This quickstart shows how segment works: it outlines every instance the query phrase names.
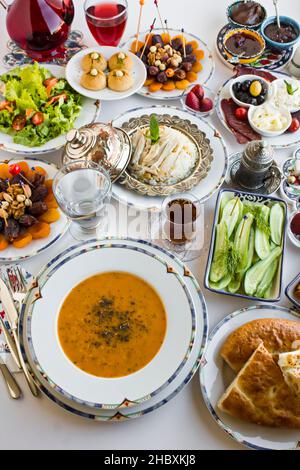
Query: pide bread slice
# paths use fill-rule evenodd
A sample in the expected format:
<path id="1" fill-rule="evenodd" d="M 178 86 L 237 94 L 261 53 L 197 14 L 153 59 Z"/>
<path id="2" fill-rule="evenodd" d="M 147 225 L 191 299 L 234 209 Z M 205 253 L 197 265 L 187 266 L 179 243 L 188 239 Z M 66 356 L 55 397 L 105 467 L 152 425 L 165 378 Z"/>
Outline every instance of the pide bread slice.
<path id="1" fill-rule="evenodd" d="M 294 393 L 300 398 L 300 349 L 292 352 L 284 353 L 280 354 L 278 364 L 283 374 L 285 380 L 287 384 Z"/>
<path id="2" fill-rule="evenodd" d="M 259 345 L 263 342 L 266 349 L 278 360 L 278 356 L 282 353 L 299 349 L 300 331 L 300 322 L 291 320 L 279 319 L 258 319 L 245 324 L 233 332 L 227 339 L 223 345 L 221 351 L 221 356 L 230 367 L 236 372 L 240 371 L 244 365 Z"/>
<path id="3" fill-rule="evenodd" d="M 229 414 L 234 417 L 257 424 L 273 427 L 300 428 L 300 400 L 290 389 L 284 380 L 283 375 L 278 365 L 274 360 L 272 355 L 261 342 L 257 348 L 242 368 L 238 375 L 226 391 L 218 402 L 218 406 L 221 411 Z"/>

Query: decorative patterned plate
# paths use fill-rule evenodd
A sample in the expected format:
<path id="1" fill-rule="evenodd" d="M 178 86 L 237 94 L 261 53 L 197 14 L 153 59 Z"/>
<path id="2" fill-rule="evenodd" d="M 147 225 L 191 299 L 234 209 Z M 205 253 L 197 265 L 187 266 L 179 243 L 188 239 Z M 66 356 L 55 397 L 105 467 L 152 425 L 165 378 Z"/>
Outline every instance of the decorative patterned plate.
<path id="1" fill-rule="evenodd" d="M 41 155 L 58 150 L 66 144 L 65 135 L 61 135 L 49 141 L 43 145 L 38 147 L 26 147 L 26 146 L 14 143 L 12 136 L 0 132 L 0 149 L 10 153 L 19 154 L 23 156 L 27 156 Z M 82 97 L 82 108 L 80 114 L 74 123 L 74 127 L 79 128 L 89 123 L 96 121 L 100 113 L 100 103 L 101 102 Z M 46 67 L 55 77 L 65 77 L 65 68 L 60 66 L 47 64 Z M 7 73 L 3 69 L 0 73 Z"/>
<path id="2" fill-rule="evenodd" d="M 168 114 L 171 118 L 175 117 L 183 121 L 187 120 L 201 132 L 209 141 L 214 157 L 211 163 L 211 167 L 206 177 L 199 182 L 191 191 L 202 203 L 208 200 L 220 187 L 223 183 L 227 172 L 228 164 L 228 155 L 226 145 L 219 131 L 206 121 L 195 114 L 191 112 L 174 107 L 158 105 L 154 106 L 133 109 L 117 117 L 113 120 L 112 125 L 116 127 L 121 127 L 126 123 L 136 122 L 142 116 L 154 114 L 159 115 L 164 115 Z M 121 202 L 133 206 L 142 210 L 149 210 L 156 211 L 160 210 L 163 197 L 151 197 L 140 194 L 116 182 L 112 187 L 114 197 Z"/>
<path id="3" fill-rule="evenodd" d="M 68 228 L 69 223 L 65 215 L 61 212 L 61 216 L 59 220 L 51 225 L 51 232 L 49 237 L 38 240 L 33 240 L 30 244 L 23 248 L 19 249 L 15 248 L 11 245 L 4 250 L 0 252 L 0 262 L 9 263 L 27 259 L 37 255 L 50 247 L 60 239 L 65 233 Z M 32 158 L 30 159 L 26 159 L 26 161 L 30 167 L 39 166 L 45 169 L 49 178 L 53 179 L 59 168 L 55 164 L 46 162 L 42 160 Z M 7 162 L 16 163 L 23 160 L 19 158 L 1 161 L 0 163 Z"/>
<path id="4" fill-rule="evenodd" d="M 186 136 L 197 149 L 197 161 L 192 173 L 180 181 L 171 185 L 151 185 L 139 180 L 132 175 L 129 168 L 124 174 L 124 178 L 119 179 L 120 184 L 124 184 L 129 189 L 146 196 L 167 196 L 178 193 L 188 191 L 201 182 L 208 174 L 211 168 L 211 164 L 214 157 L 212 148 L 211 148 L 209 139 L 207 139 L 205 134 L 188 119 L 183 119 L 174 115 L 164 114 L 155 115 L 159 124 L 179 131 Z M 150 122 L 150 115 L 146 114 L 122 124 L 122 129 L 128 133 L 132 138 L 139 129 L 149 128 Z"/>
<path id="5" fill-rule="evenodd" d="M 172 255 L 168 254 L 165 250 L 148 242 L 128 239 L 115 239 L 111 238 L 109 243 L 114 244 L 126 243 L 129 246 L 141 249 L 149 253 L 162 259 L 169 264 L 169 269 L 173 269 L 179 272 L 182 277 L 194 303 L 198 320 L 195 332 L 195 342 L 190 356 L 182 369 L 170 384 L 162 391 L 147 401 L 129 408 L 126 402 L 122 408 L 115 410 L 106 410 L 84 406 L 72 400 L 68 397 L 57 393 L 35 367 L 29 352 L 30 345 L 27 336 L 28 308 L 24 306 L 22 312 L 20 319 L 20 336 L 22 344 L 24 348 L 24 357 L 29 363 L 40 383 L 40 387 L 43 393 L 51 400 L 65 410 L 79 416 L 98 421 L 120 421 L 140 417 L 153 411 L 161 407 L 177 395 L 189 382 L 197 370 L 205 346 L 208 329 L 206 307 L 204 299 L 198 284 L 191 272 L 179 261 Z M 71 247 L 47 265 L 44 275 L 46 276 L 48 270 L 52 270 L 64 260 L 71 253 L 80 252 L 84 252 L 101 243 L 108 243 L 108 239 L 101 242 L 92 239 L 91 241 L 82 243 L 74 247 Z"/>
<path id="6" fill-rule="evenodd" d="M 299 429 L 277 429 L 261 426 L 236 419 L 227 414 L 220 411 L 217 406 L 219 400 L 233 379 L 232 372 L 224 362 L 219 353 L 222 346 L 229 334 L 244 324 L 250 321 L 263 318 L 276 318 L 292 320 L 300 320 L 300 314 L 293 310 L 278 306 L 273 306 L 255 305 L 233 313 L 222 320 L 215 328 L 209 336 L 207 347 L 201 361 L 200 370 L 200 383 L 203 397 L 206 405 L 212 417 L 216 422 L 228 435 L 239 443 L 249 448 L 257 450 L 294 450 L 298 449 L 300 445 L 299 438 Z"/>
<path id="7" fill-rule="evenodd" d="M 294 49 L 293 48 L 280 52 L 266 49 L 263 55 L 255 62 L 248 65 L 258 69 L 275 70 L 280 70 L 286 66 L 292 59 L 294 53 Z M 225 65 L 232 69 L 238 64 L 234 61 L 230 61 L 227 56 L 225 51 L 224 44 L 224 38 L 228 31 L 232 29 L 232 25 L 228 24 L 222 28 L 218 34 L 216 41 L 216 49 L 220 58 Z"/>
<path id="8" fill-rule="evenodd" d="M 54 65 L 65 66 L 73 55 L 83 49 L 88 47 L 82 43 L 83 39 L 83 34 L 79 31 L 75 30 L 70 32 L 68 39 L 65 44 L 61 56 L 51 58 L 51 64 Z M 30 64 L 34 62 L 34 60 L 28 56 L 26 52 L 17 45 L 14 41 L 10 40 L 7 44 L 7 47 L 9 51 L 2 59 L 2 62 L 4 66 L 9 68 L 19 66 Z"/>
<path id="9" fill-rule="evenodd" d="M 127 246 L 125 239 L 121 244 L 101 243 L 85 250 L 69 253 L 67 257 L 53 268 L 43 272 L 36 278 L 40 291 L 40 298 L 32 302 L 36 292 L 32 291 L 27 300 L 28 306 L 27 334 L 31 355 L 36 367 L 58 393 L 64 396 L 69 396 L 71 400 L 91 408 L 114 409 L 122 407 L 125 402 L 128 407 L 145 402 L 161 391 L 172 382 L 184 366 L 190 355 L 195 341 L 195 329 L 198 322 L 193 302 L 183 279 L 174 268 L 169 269 L 167 262 L 158 257 L 147 252 L 143 248 Z M 120 271 L 120 258 L 125 267 L 125 271 L 140 277 L 155 288 L 164 303 L 167 317 L 167 331 L 161 348 L 152 360 L 144 367 L 132 374 L 111 379 L 94 376 L 83 371 L 72 363 L 64 354 L 57 335 L 57 324 L 60 308 L 68 293 L 83 280 L 97 273 L 116 271 Z M 177 345 L 174 350 L 175 341 Z"/>
<path id="10" fill-rule="evenodd" d="M 276 192 L 277 192 L 280 187 L 282 179 L 282 175 L 280 170 L 275 161 L 269 171 L 265 179 L 264 184 L 261 188 L 254 190 L 242 187 L 239 183 L 236 177 L 237 172 L 240 166 L 240 162 L 243 154 L 243 152 L 239 152 L 230 156 L 229 165 L 229 170 L 225 182 L 226 186 L 230 187 L 251 193 L 258 193 L 264 195 L 271 195 Z"/>
<path id="11" fill-rule="evenodd" d="M 213 55 L 207 44 L 198 37 L 193 34 L 187 33 L 185 31 L 184 35 L 188 42 L 193 41 L 197 41 L 200 49 L 204 51 L 205 56 L 201 63 L 203 67 L 202 71 L 198 73 L 198 79 L 194 84 L 200 83 L 201 85 L 206 84 L 210 80 L 213 75 L 215 69 L 215 65 Z M 137 93 L 145 97 L 158 100 L 174 100 L 179 99 L 182 94 L 182 90 L 177 89 L 172 91 L 166 91 L 160 90 L 154 93 L 149 92 L 148 87 L 144 87 Z M 136 37 L 132 35 L 126 42 L 122 44 L 121 48 L 126 50 L 130 50 L 132 44 Z M 172 29 L 168 28 L 172 37 L 177 36 L 182 36 L 181 30 Z M 160 34 L 164 31 L 160 28 L 156 28 L 153 30 L 153 34 Z M 140 37 L 142 41 L 148 33 L 147 31 L 140 33 Z"/>
<path id="12" fill-rule="evenodd" d="M 299 156 L 298 157 L 295 154 L 295 158 L 289 159 L 284 162 L 282 172 L 283 170 L 283 175 L 284 179 L 283 180 L 281 189 L 285 198 L 287 198 L 289 202 L 296 202 L 299 200 L 300 196 L 300 186 L 295 184 L 289 184 L 287 178 L 292 175 L 291 174 L 291 168 L 294 168 L 296 158 L 299 158 L 300 158 L 300 152 L 298 152 Z"/>
<path id="13" fill-rule="evenodd" d="M 287 132 L 277 137 L 265 137 L 264 139 L 271 142 L 274 149 L 279 149 L 290 148 L 300 144 L 300 130 L 296 131 L 298 132 L 293 133 Z M 221 105 L 222 99 L 231 99 L 230 89 L 230 85 L 233 77 L 225 82 L 221 87 L 217 94 L 216 111 L 219 118 L 222 123 L 233 136 L 233 133 L 227 124 L 226 118 L 222 109 Z M 280 72 L 272 72 L 272 76 L 279 78 L 286 78 L 287 74 Z"/>

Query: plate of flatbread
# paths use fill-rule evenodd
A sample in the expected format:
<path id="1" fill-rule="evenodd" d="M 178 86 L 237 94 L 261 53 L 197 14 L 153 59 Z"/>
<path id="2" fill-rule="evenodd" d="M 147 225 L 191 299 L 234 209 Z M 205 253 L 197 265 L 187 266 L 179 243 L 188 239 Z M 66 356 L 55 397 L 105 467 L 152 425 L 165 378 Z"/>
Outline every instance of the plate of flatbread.
<path id="1" fill-rule="evenodd" d="M 285 307 L 257 305 L 247 308 L 231 314 L 221 321 L 211 333 L 200 367 L 200 383 L 204 400 L 212 416 L 221 428 L 239 443 L 249 448 L 264 450 L 293 450 L 300 449 L 300 314 Z"/>

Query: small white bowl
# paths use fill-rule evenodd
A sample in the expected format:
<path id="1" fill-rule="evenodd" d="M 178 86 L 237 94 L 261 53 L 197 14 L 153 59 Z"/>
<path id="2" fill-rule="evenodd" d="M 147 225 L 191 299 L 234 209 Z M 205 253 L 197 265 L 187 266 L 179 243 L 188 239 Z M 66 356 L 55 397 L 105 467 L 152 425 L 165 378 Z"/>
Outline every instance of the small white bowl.
<path id="1" fill-rule="evenodd" d="M 216 104 L 216 95 L 211 89 L 204 85 L 201 85 L 204 90 L 205 93 L 204 98 L 210 98 L 213 103 L 213 108 L 209 111 L 203 112 L 195 110 L 187 105 L 186 102 L 187 96 L 189 92 L 193 89 L 196 84 L 195 83 L 185 90 L 184 91 L 180 98 L 183 109 L 184 109 L 197 115 L 198 116 L 202 117 L 206 117 L 211 115 L 215 112 Z"/>
<path id="2" fill-rule="evenodd" d="M 273 82 L 270 84 L 269 93 L 269 98 L 274 104 L 275 105 L 274 101 L 275 95 L 278 89 L 285 81 L 292 82 L 296 82 L 300 90 L 300 81 L 287 76 L 286 78 L 278 79 Z M 288 109 L 290 113 L 296 113 L 300 111 L 300 106 L 296 107 L 295 107 L 283 106 Z"/>
<path id="3" fill-rule="evenodd" d="M 285 108 L 275 108 L 272 104 L 268 102 L 268 105 L 272 108 L 277 112 L 279 112 L 278 111 L 287 118 L 288 122 L 286 126 L 286 127 L 279 131 L 274 131 L 262 130 L 261 128 L 257 127 L 253 121 L 253 116 L 256 111 L 260 108 L 264 106 L 265 106 L 266 103 L 260 106 L 251 106 L 249 107 L 248 116 L 248 120 L 252 128 L 259 134 L 264 137 L 276 137 L 282 135 L 288 130 L 291 125 L 292 121 L 292 117 L 289 111 Z"/>
<path id="4" fill-rule="evenodd" d="M 239 82 L 242 83 L 248 80 L 249 80 L 253 81 L 258 80 L 265 83 L 267 85 L 268 89 L 268 90 L 265 101 L 269 100 L 268 99 L 270 87 L 270 83 L 266 80 L 260 76 L 252 75 L 248 74 L 250 75 L 246 75 L 238 77 L 232 80 L 230 84 L 230 93 L 231 97 L 237 105 L 241 107 L 248 108 L 253 105 L 248 104 L 241 101 L 237 99 L 233 91 L 233 87 L 235 83 Z"/>

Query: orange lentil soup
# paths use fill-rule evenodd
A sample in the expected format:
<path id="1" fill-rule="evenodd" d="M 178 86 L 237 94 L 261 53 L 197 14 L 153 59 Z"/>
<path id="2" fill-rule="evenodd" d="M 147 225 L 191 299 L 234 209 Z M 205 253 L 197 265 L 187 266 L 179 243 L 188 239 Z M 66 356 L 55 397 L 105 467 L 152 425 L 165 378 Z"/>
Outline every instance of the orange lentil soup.
<path id="1" fill-rule="evenodd" d="M 77 367 L 90 374 L 100 377 L 113 378 L 129 375 L 141 369 L 153 359 L 161 347 L 165 337 L 167 320 L 164 306 L 158 294 L 148 283 L 136 276 L 122 272 L 107 272 L 90 277 L 79 284 L 71 291 L 65 300 L 60 311 L 58 321 L 58 334 L 61 345 L 66 355 Z"/>

